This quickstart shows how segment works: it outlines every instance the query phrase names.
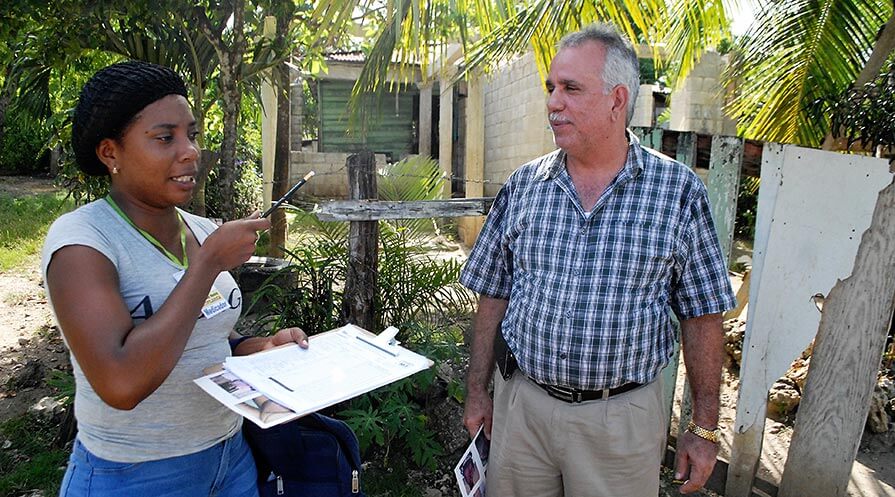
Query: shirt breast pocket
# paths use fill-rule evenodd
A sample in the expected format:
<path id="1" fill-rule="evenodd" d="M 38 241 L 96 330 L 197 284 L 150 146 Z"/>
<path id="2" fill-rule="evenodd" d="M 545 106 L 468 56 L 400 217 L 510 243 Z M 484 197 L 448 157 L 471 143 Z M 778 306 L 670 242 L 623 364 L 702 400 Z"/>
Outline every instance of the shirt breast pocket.
<path id="1" fill-rule="evenodd" d="M 641 289 L 654 288 L 666 281 L 670 277 L 674 260 L 674 240 L 673 227 L 651 221 L 627 220 L 613 224 L 609 230 L 605 252 L 604 267 L 614 268 L 619 284 L 628 289 Z"/>

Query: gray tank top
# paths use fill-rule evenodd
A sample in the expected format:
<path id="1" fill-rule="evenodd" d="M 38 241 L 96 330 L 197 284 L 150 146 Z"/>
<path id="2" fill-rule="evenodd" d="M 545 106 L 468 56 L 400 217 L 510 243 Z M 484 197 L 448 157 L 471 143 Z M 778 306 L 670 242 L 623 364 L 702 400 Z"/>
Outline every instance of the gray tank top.
<path id="1" fill-rule="evenodd" d="M 90 452 L 105 459 L 123 462 L 139 462 L 196 453 L 230 437 L 240 429 L 242 419 L 201 390 L 192 380 L 203 375 L 203 368 L 222 362 L 230 354 L 228 336 L 240 314 L 242 296 L 231 275 L 222 271 L 215 281 L 215 287 L 229 301 L 228 309 L 208 319 L 200 315 L 178 363 L 159 388 L 130 411 L 118 410 L 104 403 L 90 386 L 75 357 L 71 356 L 76 384 L 74 404 L 80 440 Z M 83 245 L 97 250 L 110 260 L 118 272 L 120 290 L 136 326 L 159 310 L 176 285 L 175 274 L 181 271 L 113 210 L 106 201 L 99 199 L 57 219 L 49 230 L 42 253 L 42 269 L 45 282 L 48 267 L 56 251 L 68 245 Z M 217 226 L 209 220 L 180 211 L 200 245 Z"/>

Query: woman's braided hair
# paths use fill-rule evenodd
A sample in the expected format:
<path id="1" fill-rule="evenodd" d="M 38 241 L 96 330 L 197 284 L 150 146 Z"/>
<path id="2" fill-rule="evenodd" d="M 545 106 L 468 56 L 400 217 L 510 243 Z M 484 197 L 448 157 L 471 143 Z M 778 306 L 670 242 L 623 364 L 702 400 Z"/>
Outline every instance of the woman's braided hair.
<path id="1" fill-rule="evenodd" d="M 78 167 L 85 173 L 92 176 L 108 175 L 108 169 L 97 157 L 96 148 L 104 138 L 119 140 L 142 109 L 165 96 L 174 94 L 187 97 L 187 91 L 183 79 L 170 68 L 141 61 L 129 61 L 109 66 L 97 72 L 83 87 L 74 114 L 72 130 L 72 143 Z"/>

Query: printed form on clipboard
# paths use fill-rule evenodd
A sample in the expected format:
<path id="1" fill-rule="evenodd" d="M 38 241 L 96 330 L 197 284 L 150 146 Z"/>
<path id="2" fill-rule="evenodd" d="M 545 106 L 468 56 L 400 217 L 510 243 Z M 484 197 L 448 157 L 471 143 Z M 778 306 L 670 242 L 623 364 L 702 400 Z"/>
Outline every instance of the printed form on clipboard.
<path id="1" fill-rule="evenodd" d="M 432 361 L 397 344 L 394 339 L 398 329 L 391 327 L 378 336 L 351 324 L 311 337 L 308 350 L 293 344 L 246 356 L 228 357 L 223 364 L 224 370 L 194 380 L 200 387 L 228 407 L 264 428 L 290 420 L 357 396 L 406 377 L 432 366 Z M 269 401 L 275 402 L 273 406 L 267 407 Z"/>

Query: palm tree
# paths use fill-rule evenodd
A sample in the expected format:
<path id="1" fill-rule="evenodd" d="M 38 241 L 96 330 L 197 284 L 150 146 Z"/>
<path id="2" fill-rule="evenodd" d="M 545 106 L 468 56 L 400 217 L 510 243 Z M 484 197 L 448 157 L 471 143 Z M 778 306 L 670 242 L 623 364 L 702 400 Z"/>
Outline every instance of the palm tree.
<path id="1" fill-rule="evenodd" d="M 891 0 L 797 0 L 767 4 L 737 48 L 731 65 L 726 75 L 727 81 L 736 85 L 735 95 L 727 111 L 739 120 L 739 132 L 747 138 L 819 146 L 829 132 L 830 113 L 828 104 L 851 86 L 858 87 L 875 78 L 895 48 L 895 19 Z"/>
<path id="2" fill-rule="evenodd" d="M 681 82 L 703 53 L 729 36 L 729 13 L 734 12 L 738 0 L 671 0 L 667 2 L 647 0 L 531 0 L 523 2 L 504 0 L 461 2 L 446 0 L 389 0 L 383 5 L 386 12 L 373 48 L 355 90 L 353 105 L 356 114 L 361 113 L 363 97 L 383 89 L 388 68 L 393 59 L 403 64 L 420 63 L 426 76 L 428 67 L 448 41 L 460 42 L 464 50 L 463 68 L 487 67 L 532 48 L 540 72 L 545 74 L 556 43 L 563 34 L 596 20 L 612 22 L 632 39 L 662 50 L 673 87 Z M 727 111 L 740 122 L 739 133 L 748 138 L 818 146 L 829 131 L 829 110 L 821 103 L 876 77 L 895 46 L 895 27 L 892 0 L 785 0 L 761 5 L 750 31 L 737 42 L 726 82 L 736 87 Z M 398 74 L 409 79 L 409 70 Z"/>

